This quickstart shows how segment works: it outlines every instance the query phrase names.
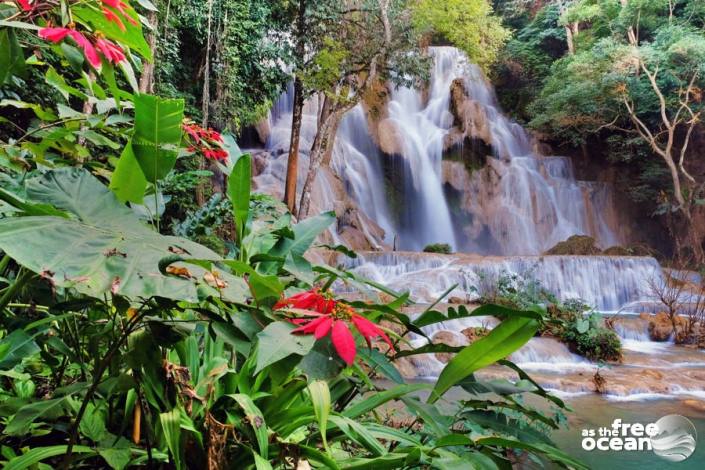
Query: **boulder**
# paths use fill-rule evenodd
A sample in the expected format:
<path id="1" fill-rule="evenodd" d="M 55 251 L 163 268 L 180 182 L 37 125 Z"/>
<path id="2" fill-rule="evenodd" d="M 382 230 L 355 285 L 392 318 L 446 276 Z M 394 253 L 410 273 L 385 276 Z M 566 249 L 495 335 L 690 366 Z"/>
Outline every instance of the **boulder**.
<path id="1" fill-rule="evenodd" d="M 598 255 L 602 252 L 596 245 L 595 239 L 589 236 L 583 235 L 573 235 L 564 241 L 560 242 L 544 253 L 547 255 Z"/>
<path id="2" fill-rule="evenodd" d="M 432 338 L 432 342 L 435 344 L 445 344 L 451 346 L 463 346 L 467 344 L 463 337 L 453 332 L 447 331 L 438 331 Z M 446 363 L 455 355 L 452 353 L 438 353 L 434 356 L 440 361 Z"/>
<path id="3" fill-rule="evenodd" d="M 687 342 L 688 324 L 688 319 L 682 316 L 676 315 L 673 322 L 667 312 L 660 312 L 649 317 L 649 324 L 648 328 L 650 336 L 653 341 L 667 341 L 675 333 L 675 342 L 681 344 Z M 674 330 L 674 322 L 675 324 L 675 331 Z"/>
<path id="4" fill-rule="evenodd" d="M 698 400 L 694 399 L 687 399 L 682 401 L 683 404 L 688 407 L 697 411 L 701 412 L 705 412 L 705 401 Z"/>
<path id="5" fill-rule="evenodd" d="M 469 343 L 471 343 L 478 339 L 482 338 L 488 334 L 489 330 L 483 327 L 470 327 L 462 330 L 461 332 L 467 339 Z"/>

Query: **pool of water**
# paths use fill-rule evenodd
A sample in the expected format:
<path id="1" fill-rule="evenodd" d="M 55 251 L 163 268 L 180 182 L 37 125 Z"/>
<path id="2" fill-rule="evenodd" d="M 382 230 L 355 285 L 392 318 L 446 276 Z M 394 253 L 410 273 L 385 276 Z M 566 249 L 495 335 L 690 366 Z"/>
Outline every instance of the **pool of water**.
<path id="1" fill-rule="evenodd" d="M 593 469 L 646 470 L 701 470 L 705 468 L 705 413 L 692 409 L 679 400 L 653 400 L 622 402 L 607 401 L 598 395 L 586 395 L 565 400 L 574 410 L 568 414 L 568 426 L 553 433 L 552 438 L 558 447 L 580 460 Z M 676 463 L 667 461 L 648 451 L 619 452 L 615 451 L 584 451 L 581 445 L 582 440 L 581 429 L 588 428 L 610 427 L 615 419 L 620 418 L 625 423 L 637 423 L 649 424 L 668 414 L 676 414 L 684 416 L 692 421 L 697 431 L 697 446 L 694 453 L 686 460 Z"/>

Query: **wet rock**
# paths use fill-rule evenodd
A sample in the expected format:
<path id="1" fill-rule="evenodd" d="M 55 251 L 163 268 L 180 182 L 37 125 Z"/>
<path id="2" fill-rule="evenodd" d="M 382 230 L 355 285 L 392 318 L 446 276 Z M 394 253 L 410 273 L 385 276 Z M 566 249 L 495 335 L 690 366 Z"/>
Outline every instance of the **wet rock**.
<path id="1" fill-rule="evenodd" d="M 448 300 L 449 303 L 452 304 L 462 304 L 466 302 L 467 300 L 457 296 L 451 296 Z"/>
<path id="2" fill-rule="evenodd" d="M 479 339 L 485 336 L 489 333 L 489 329 L 482 327 L 470 327 L 460 331 L 467 339 L 469 343 L 471 343 L 478 339 Z"/>
<path id="3" fill-rule="evenodd" d="M 705 401 L 698 400 L 694 399 L 687 399 L 682 402 L 685 406 L 686 406 L 690 408 L 701 412 L 705 412 Z"/>
<path id="4" fill-rule="evenodd" d="M 581 235 L 573 235 L 564 241 L 560 242 L 544 253 L 547 255 L 599 255 L 601 251 L 596 245 L 595 239 L 589 236 Z"/>
<path id="5" fill-rule="evenodd" d="M 453 332 L 447 331 L 439 331 L 433 336 L 432 341 L 435 344 L 445 344 L 449 346 L 465 346 L 467 343 L 464 338 L 458 335 Z M 452 353 L 438 353 L 434 356 L 440 361 L 446 363 L 455 355 Z"/>
<path id="6" fill-rule="evenodd" d="M 668 341 L 673 331 L 673 326 L 667 313 L 663 312 L 650 316 L 648 329 L 650 336 L 653 341 Z"/>
<path id="7" fill-rule="evenodd" d="M 384 119 L 377 125 L 377 143 L 380 149 L 384 154 L 391 155 L 396 154 L 401 155 L 403 152 L 403 145 L 402 136 L 397 126 L 396 122 L 390 119 Z"/>

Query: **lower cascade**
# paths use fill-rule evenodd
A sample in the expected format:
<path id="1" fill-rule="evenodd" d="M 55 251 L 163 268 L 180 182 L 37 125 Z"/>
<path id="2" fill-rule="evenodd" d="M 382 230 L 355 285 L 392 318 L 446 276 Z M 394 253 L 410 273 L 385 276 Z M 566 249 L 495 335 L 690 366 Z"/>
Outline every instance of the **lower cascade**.
<path id="1" fill-rule="evenodd" d="M 312 196 L 316 210 L 336 210 L 340 223 L 329 232 L 333 242 L 351 244 L 366 250 L 344 263 L 360 275 L 399 291 L 409 291 L 411 299 L 422 304 L 434 303 L 442 294 L 458 303 L 472 303 L 501 278 L 507 276 L 536 283 L 562 300 L 579 299 L 608 317 L 622 344 L 623 364 L 605 368 L 572 352 L 556 338 L 536 337 L 510 357 L 547 388 L 563 394 L 593 393 L 595 372 L 606 378 L 605 396 L 614 401 L 683 396 L 705 399 L 705 357 L 701 351 L 676 347 L 672 341 L 651 341 L 647 321 L 637 314 L 660 309 L 649 287 L 663 280 L 662 268 L 654 258 L 639 256 L 543 256 L 548 249 L 574 235 L 590 235 L 601 250 L 628 242 L 628 234 L 617 213 L 609 184 L 575 179 L 571 158 L 541 155 L 528 132 L 501 112 L 493 89 L 479 68 L 453 47 L 429 47 L 434 62 L 427 87 L 388 89 L 379 94 L 380 103 L 361 103 L 346 114 L 339 126 L 329 166 L 319 172 Z M 259 191 L 277 192 L 285 176 L 294 92 L 289 88 L 270 112 L 264 162 L 254 181 Z M 458 346 L 470 344 L 463 330 L 494 327 L 495 318 L 471 317 L 426 327 L 427 336 Z M 308 153 L 316 131 L 319 104 L 315 96 L 305 104 L 300 143 L 299 188 L 308 168 Z M 409 358 L 405 374 L 417 377 L 438 377 L 446 362 L 431 354 Z M 421 253 L 429 244 L 447 244 L 455 254 Z M 508 373 L 490 368 L 491 377 L 501 377 Z M 428 340 L 420 336 L 413 340 L 421 345 Z"/>

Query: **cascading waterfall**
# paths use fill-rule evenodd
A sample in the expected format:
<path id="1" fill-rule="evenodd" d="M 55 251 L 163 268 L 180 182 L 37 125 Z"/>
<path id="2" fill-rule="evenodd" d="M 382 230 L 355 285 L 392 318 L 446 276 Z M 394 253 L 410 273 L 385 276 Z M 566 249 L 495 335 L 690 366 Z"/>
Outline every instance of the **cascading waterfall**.
<path id="1" fill-rule="evenodd" d="M 379 175 L 389 157 L 372 146 L 361 106 L 344 118 L 332 164 L 349 185 L 351 195 L 368 215 L 398 239 L 398 248 L 419 251 L 429 243 L 447 243 L 457 250 L 498 255 L 536 255 L 574 234 L 592 235 L 604 247 L 616 245 L 620 239 L 604 216 L 610 204 L 609 188 L 595 182 L 576 182 L 569 158 L 539 156 L 532 150 L 532 140 L 524 129 L 501 114 L 492 88 L 476 65 L 468 63 L 463 53 L 452 47 L 432 47 L 429 52 L 435 60 L 427 90 L 400 88 L 391 91 L 386 129 L 393 129 L 394 137 L 401 161 L 392 166 L 391 174 Z M 473 124 L 484 128 L 465 131 L 482 134 L 496 154 L 489 162 L 494 181 L 490 184 L 482 171 L 468 176 L 461 190 L 462 220 L 453 220 L 446 190 L 449 175 L 444 175 L 444 147 L 454 124 L 451 108 L 451 85 L 458 79 L 462 80 L 470 102 L 474 107 Z M 397 194 L 397 201 L 393 217 L 384 201 L 391 194 Z"/>

